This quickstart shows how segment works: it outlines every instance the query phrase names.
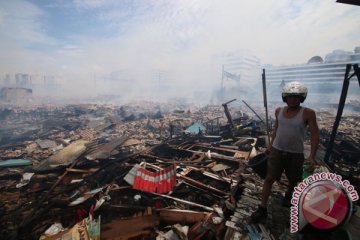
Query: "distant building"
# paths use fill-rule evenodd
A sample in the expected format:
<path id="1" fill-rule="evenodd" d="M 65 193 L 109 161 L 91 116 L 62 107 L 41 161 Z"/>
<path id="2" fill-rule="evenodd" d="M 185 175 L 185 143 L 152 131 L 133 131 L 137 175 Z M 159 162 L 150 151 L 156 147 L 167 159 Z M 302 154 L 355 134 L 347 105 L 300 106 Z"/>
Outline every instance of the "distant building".
<path id="1" fill-rule="evenodd" d="M 4 84 L 5 86 L 9 86 L 11 83 L 11 79 L 9 74 L 6 74 L 4 78 Z"/>
<path id="2" fill-rule="evenodd" d="M 261 66 L 260 59 L 253 54 L 249 51 L 245 50 L 239 50 L 218 55 L 214 56 L 212 60 L 212 66 L 217 69 L 220 74 L 216 73 L 221 79 L 221 85 L 219 93 L 219 98 L 223 100 L 233 98 L 243 97 L 246 95 L 252 94 L 252 87 L 261 83 Z"/>
<path id="3" fill-rule="evenodd" d="M 247 51 L 238 51 L 234 52 L 228 53 L 224 55 L 224 70 L 233 74 L 240 76 L 240 81 L 249 84 L 260 79 L 259 74 L 260 76 L 261 70 L 260 59 L 251 53 Z"/>
<path id="4" fill-rule="evenodd" d="M 6 73 L 1 77 L 0 75 L 0 89 L 3 87 L 7 88 L 20 89 L 31 89 L 33 94 L 36 95 L 33 97 L 46 96 L 62 96 L 67 93 L 63 87 L 67 82 L 70 86 L 70 81 L 64 81 L 61 75 L 45 75 L 41 73 L 24 73 L 19 72 L 14 74 L 10 73 Z"/>
<path id="5" fill-rule="evenodd" d="M 23 87 L 27 86 L 31 86 L 31 78 L 29 74 L 17 73 L 16 75 L 15 73 L 15 77 L 16 85 L 19 86 L 23 86 Z"/>
<path id="6" fill-rule="evenodd" d="M 22 88 L 17 88 L 5 87 L 0 90 L 0 100 L 7 102 L 13 102 L 11 103 L 20 102 L 27 102 L 31 100 L 32 96 L 32 89 Z"/>
<path id="7" fill-rule="evenodd" d="M 283 84 L 293 81 L 298 81 L 303 83 L 309 88 L 308 101 L 334 103 L 338 102 L 340 96 L 343 83 L 346 66 L 348 64 L 360 64 L 360 47 L 356 47 L 354 52 L 349 52 L 341 50 L 336 50 L 326 55 L 324 59 L 322 57 L 318 56 L 311 57 L 306 64 L 282 66 L 271 66 L 265 67 L 267 87 L 269 100 L 282 100 L 279 98 Z M 355 88 L 349 88 L 348 98 L 359 98 L 359 87 L 355 76 L 350 83 L 356 86 Z M 353 70 L 349 73 L 352 74 Z"/>

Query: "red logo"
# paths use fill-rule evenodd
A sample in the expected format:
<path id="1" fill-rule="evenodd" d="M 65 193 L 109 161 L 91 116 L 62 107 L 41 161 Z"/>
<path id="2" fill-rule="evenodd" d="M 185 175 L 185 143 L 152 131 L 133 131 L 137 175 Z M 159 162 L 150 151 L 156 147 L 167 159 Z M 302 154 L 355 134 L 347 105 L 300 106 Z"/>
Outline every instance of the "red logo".
<path id="1" fill-rule="evenodd" d="M 338 187 L 332 182 L 324 181 L 320 181 L 322 182 L 317 182 L 309 187 L 307 190 L 305 190 L 301 197 L 301 207 L 303 215 L 306 221 L 316 228 L 321 229 L 331 229 L 336 227 L 343 223 L 349 215 L 350 211 L 350 203 L 348 198 L 346 194 L 342 189 Z"/>

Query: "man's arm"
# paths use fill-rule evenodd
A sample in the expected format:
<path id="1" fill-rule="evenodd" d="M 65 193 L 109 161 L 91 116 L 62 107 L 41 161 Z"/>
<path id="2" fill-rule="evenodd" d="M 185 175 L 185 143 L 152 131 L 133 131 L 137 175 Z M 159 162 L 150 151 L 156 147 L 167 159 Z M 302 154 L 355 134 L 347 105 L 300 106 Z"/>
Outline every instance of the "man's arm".
<path id="1" fill-rule="evenodd" d="M 309 161 L 312 166 L 316 164 L 316 153 L 318 148 L 319 142 L 319 130 L 317 122 L 316 117 L 315 111 L 311 109 L 306 109 L 306 121 L 309 127 L 310 132 L 311 136 L 310 140 L 311 142 L 311 146 L 310 144 L 311 149 L 310 150 L 310 154 L 308 158 Z"/>

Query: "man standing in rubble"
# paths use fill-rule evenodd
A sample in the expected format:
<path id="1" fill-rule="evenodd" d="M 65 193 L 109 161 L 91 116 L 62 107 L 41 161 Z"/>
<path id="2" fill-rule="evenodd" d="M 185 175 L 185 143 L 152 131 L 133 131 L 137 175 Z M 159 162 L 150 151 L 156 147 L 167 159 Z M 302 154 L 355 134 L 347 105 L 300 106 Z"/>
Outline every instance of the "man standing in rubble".
<path id="1" fill-rule="evenodd" d="M 289 182 L 288 190 L 285 194 L 283 201 L 283 206 L 290 206 L 293 191 L 298 182 L 302 181 L 304 157 L 304 140 L 307 127 L 309 127 L 311 138 L 311 145 L 310 154 L 308 160 L 313 171 L 316 162 L 315 158 L 319 142 L 319 131 L 316 119 L 316 115 L 314 110 L 300 106 L 306 98 L 307 94 L 307 88 L 302 84 L 298 82 L 292 82 L 287 84 L 283 87 L 282 96 L 283 101 L 288 105 L 275 110 L 276 121 L 271 140 L 267 152 L 269 153 L 267 167 L 267 174 L 263 184 L 261 204 L 257 210 L 252 214 L 251 218 L 252 222 L 256 223 L 266 219 L 267 215 L 267 204 L 274 181 L 279 180 L 284 170 Z"/>

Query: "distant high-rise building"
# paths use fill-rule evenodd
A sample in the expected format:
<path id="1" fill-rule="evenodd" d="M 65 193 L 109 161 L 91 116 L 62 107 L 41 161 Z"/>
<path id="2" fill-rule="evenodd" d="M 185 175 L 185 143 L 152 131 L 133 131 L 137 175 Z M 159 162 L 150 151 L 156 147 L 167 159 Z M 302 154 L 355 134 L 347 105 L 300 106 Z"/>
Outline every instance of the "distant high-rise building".
<path id="1" fill-rule="evenodd" d="M 255 81 L 259 80 L 261 71 L 260 59 L 248 51 L 237 51 L 235 52 L 231 52 L 224 55 L 224 60 L 223 64 L 224 66 L 224 70 L 233 74 L 240 76 L 240 81 L 247 85 L 251 84 Z"/>
<path id="2" fill-rule="evenodd" d="M 15 78 L 16 84 L 17 86 L 21 86 L 23 87 L 32 85 L 31 84 L 31 79 L 29 74 L 17 73 L 16 75 L 15 73 Z"/>
<path id="3" fill-rule="evenodd" d="M 11 85 L 11 79 L 10 74 L 6 74 L 4 78 L 4 85 L 7 86 Z"/>
<path id="4" fill-rule="evenodd" d="M 261 83 L 261 66 L 260 59 L 248 50 L 238 50 L 240 51 L 235 51 L 217 55 L 212 58 L 212 67 L 218 70 L 216 74 L 221 80 L 221 85 L 219 93 L 219 99 L 225 99 L 241 97 L 250 94 L 254 91 L 253 86 Z"/>

